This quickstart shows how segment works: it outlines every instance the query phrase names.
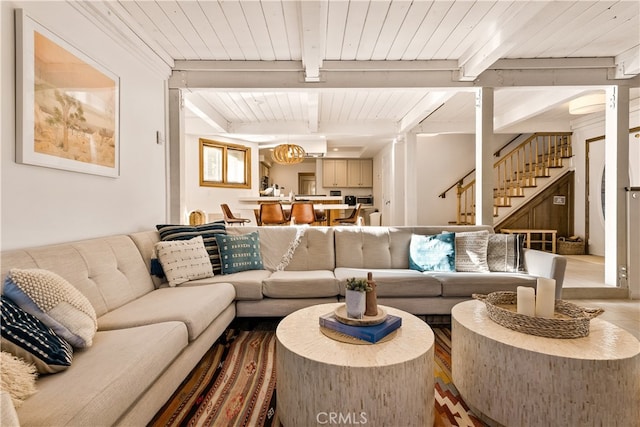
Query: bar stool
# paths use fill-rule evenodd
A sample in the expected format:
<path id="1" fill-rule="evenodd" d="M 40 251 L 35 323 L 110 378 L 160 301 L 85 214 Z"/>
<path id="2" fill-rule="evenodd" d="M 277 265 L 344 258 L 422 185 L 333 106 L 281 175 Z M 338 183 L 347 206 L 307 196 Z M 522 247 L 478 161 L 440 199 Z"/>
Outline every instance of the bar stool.
<path id="1" fill-rule="evenodd" d="M 222 210 L 225 222 L 227 225 L 231 225 L 238 224 L 243 225 L 250 222 L 250 220 L 245 218 L 237 217 L 234 216 L 231 210 L 227 204 L 220 204 Z"/>
<path id="2" fill-rule="evenodd" d="M 260 225 L 280 225 L 288 223 L 289 220 L 286 216 L 282 207 L 281 203 L 278 202 L 274 203 L 264 203 L 260 205 Z"/>
<path id="3" fill-rule="evenodd" d="M 333 221 L 337 223 L 340 225 L 353 225 L 357 224 L 361 207 L 361 203 L 358 203 L 355 207 L 354 209 L 348 217 L 338 218 L 337 218 Z"/>
<path id="4" fill-rule="evenodd" d="M 317 221 L 316 217 L 313 203 L 307 202 L 294 202 L 291 206 L 291 211 L 290 216 L 292 224 L 312 224 Z"/>

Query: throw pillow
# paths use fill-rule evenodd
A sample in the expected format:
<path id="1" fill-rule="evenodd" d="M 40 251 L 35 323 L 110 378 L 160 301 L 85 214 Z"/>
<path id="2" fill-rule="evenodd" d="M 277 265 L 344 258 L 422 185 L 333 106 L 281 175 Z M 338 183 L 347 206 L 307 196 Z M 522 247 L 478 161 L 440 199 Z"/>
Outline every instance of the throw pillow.
<path id="1" fill-rule="evenodd" d="M 192 280 L 211 277 L 214 275 L 208 254 L 204 245 L 202 236 L 198 236 L 192 239 L 184 241 L 184 240 L 161 242 L 157 242 L 155 247 L 161 264 L 168 281 L 170 287 L 174 287 L 182 283 Z"/>
<path id="2" fill-rule="evenodd" d="M 261 257 L 259 235 L 257 231 L 242 235 L 218 235 L 217 238 L 222 264 L 222 274 L 228 274 L 250 270 L 259 270 L 263 269 L 263 263 Z"/>
<path id="3" fill-rule="evenodd" d="M 60 337 L 51 329 L 34 316 L 24 311 L 10 299 L 3 295 L 1 299 L 0 311 L 1 315 L 1 343 L 2 349 L 35 365 L 38 372 L 43 374 L 60 372 L 70 366 L 73 358 L 73 350 L 70 344 Z"/>
<path id="4" fill-rule="evenodd" d="M 455 233 L 455 238 L 456 252 L 455 261 L 456 271 L 461 272 L 489 272 L 489 268 L 487 262 L 487 249 L 489 232 L 485 230 L 474 232 L 461 232 Z"/>
<path id="5" fill-rule="evenodd" d="M 18 408 L 26 399 L 37 391 L 35 385 L 37 375 L 35 366 L 24 361 L 7 352 L 3 351 L 0 354 L 0 389 L 9 393 L 14 407 Z"/>
<path id="6" fill-rule="evenodd" d="M 209 255 L 214 274 L 221 274 L 221 268 L 220 257 L 215 236 L 221 234 L 226 234 L 226 226 L 224 221 L 194 226 L 180 225 L 155 225 L 158 230 L 162 241 L 189 240 L 198 236 L 202 236 L 205 248 Z M 154 274 L 162 278 L 162 275 Z"/>
<path id="7" fill-rule="evenodd" d="M 50 271 L 39 269 L 11 269 L 5 281 L 4 293 L 25 311 L 40 319 L 43 323 L 53 329 L 55 333 L 75 347 L 82 348 L 91 346 L 93 337 L 97 330 L 97 322 L 95 310 L 89 301 L 81 292 L 60 276 Z"/>
<path id="8" fill-rule="evenodd" d="M 487 259 L 489 270 L 499 272 L 526 272 L 524 260 L 524 242 L 525 236 L 521 234 L 490 234 L 488 242 Z"/>
<path id="9" fill-rule="evenodd" d="M 455 271 L 455 248 L 454 233 L 444 233 L 436 235 L 412 235 L 409 250 L 409 265 L 411 269 L 422 271 L 436 271 L 451 272 Z"/>

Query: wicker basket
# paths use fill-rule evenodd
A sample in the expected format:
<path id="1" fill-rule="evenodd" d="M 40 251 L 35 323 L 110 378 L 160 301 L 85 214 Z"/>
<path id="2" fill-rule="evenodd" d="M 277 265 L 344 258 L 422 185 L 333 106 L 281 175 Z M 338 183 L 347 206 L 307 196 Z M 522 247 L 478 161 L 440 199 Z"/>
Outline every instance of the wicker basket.
<path id="1" fill-rule="evenodd" d="M 557 241 L 557 253 L 561 255 L 585 255 L 585 243 L 583 240 L 575 241 L 567 241 L 564 237 L 560 237 Z"/>
<path id="2" fill-rule="evenodd" d="M 552 338 L 578 338 L 588 336 L 589 332 L 589 321 L 605 311 L 599 308 L 584 308 L 562 300 L 556 300 L 554 318 L 546 318 L 527 316 L 516 312 L 517 293 L 513 292 L 502 291 L 491 293 L 487 295 L 473 294 L 473 298 L 484 301 L 488 312 L 489 318 L 500 325 L 516 331 L 538 336 Z"/>

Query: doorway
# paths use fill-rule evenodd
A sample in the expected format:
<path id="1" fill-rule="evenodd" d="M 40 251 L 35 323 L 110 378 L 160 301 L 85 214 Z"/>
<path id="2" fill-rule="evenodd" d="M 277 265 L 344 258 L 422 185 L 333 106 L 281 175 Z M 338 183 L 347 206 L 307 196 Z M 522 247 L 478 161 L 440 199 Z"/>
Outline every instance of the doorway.
<path id="1" fill-rule="evenodd" d="M 315 173 L 311 172 L 298 172 L 298 194 L 303 195 L 316 195 L 316 180 Z"/>

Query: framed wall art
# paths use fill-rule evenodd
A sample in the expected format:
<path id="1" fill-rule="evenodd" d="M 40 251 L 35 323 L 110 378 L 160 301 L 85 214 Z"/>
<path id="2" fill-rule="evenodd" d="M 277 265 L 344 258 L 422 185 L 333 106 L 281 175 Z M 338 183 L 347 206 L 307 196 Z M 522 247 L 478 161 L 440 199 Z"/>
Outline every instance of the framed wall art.
<path id="1" fill-rule="evenodd" d="M 107 69 L 42 26 L 25 14 L 22 9 L 16 9 L 16 111 L 17 117 L 16 162 L 111 177 L 119 177 L 119 78 Z"/>

